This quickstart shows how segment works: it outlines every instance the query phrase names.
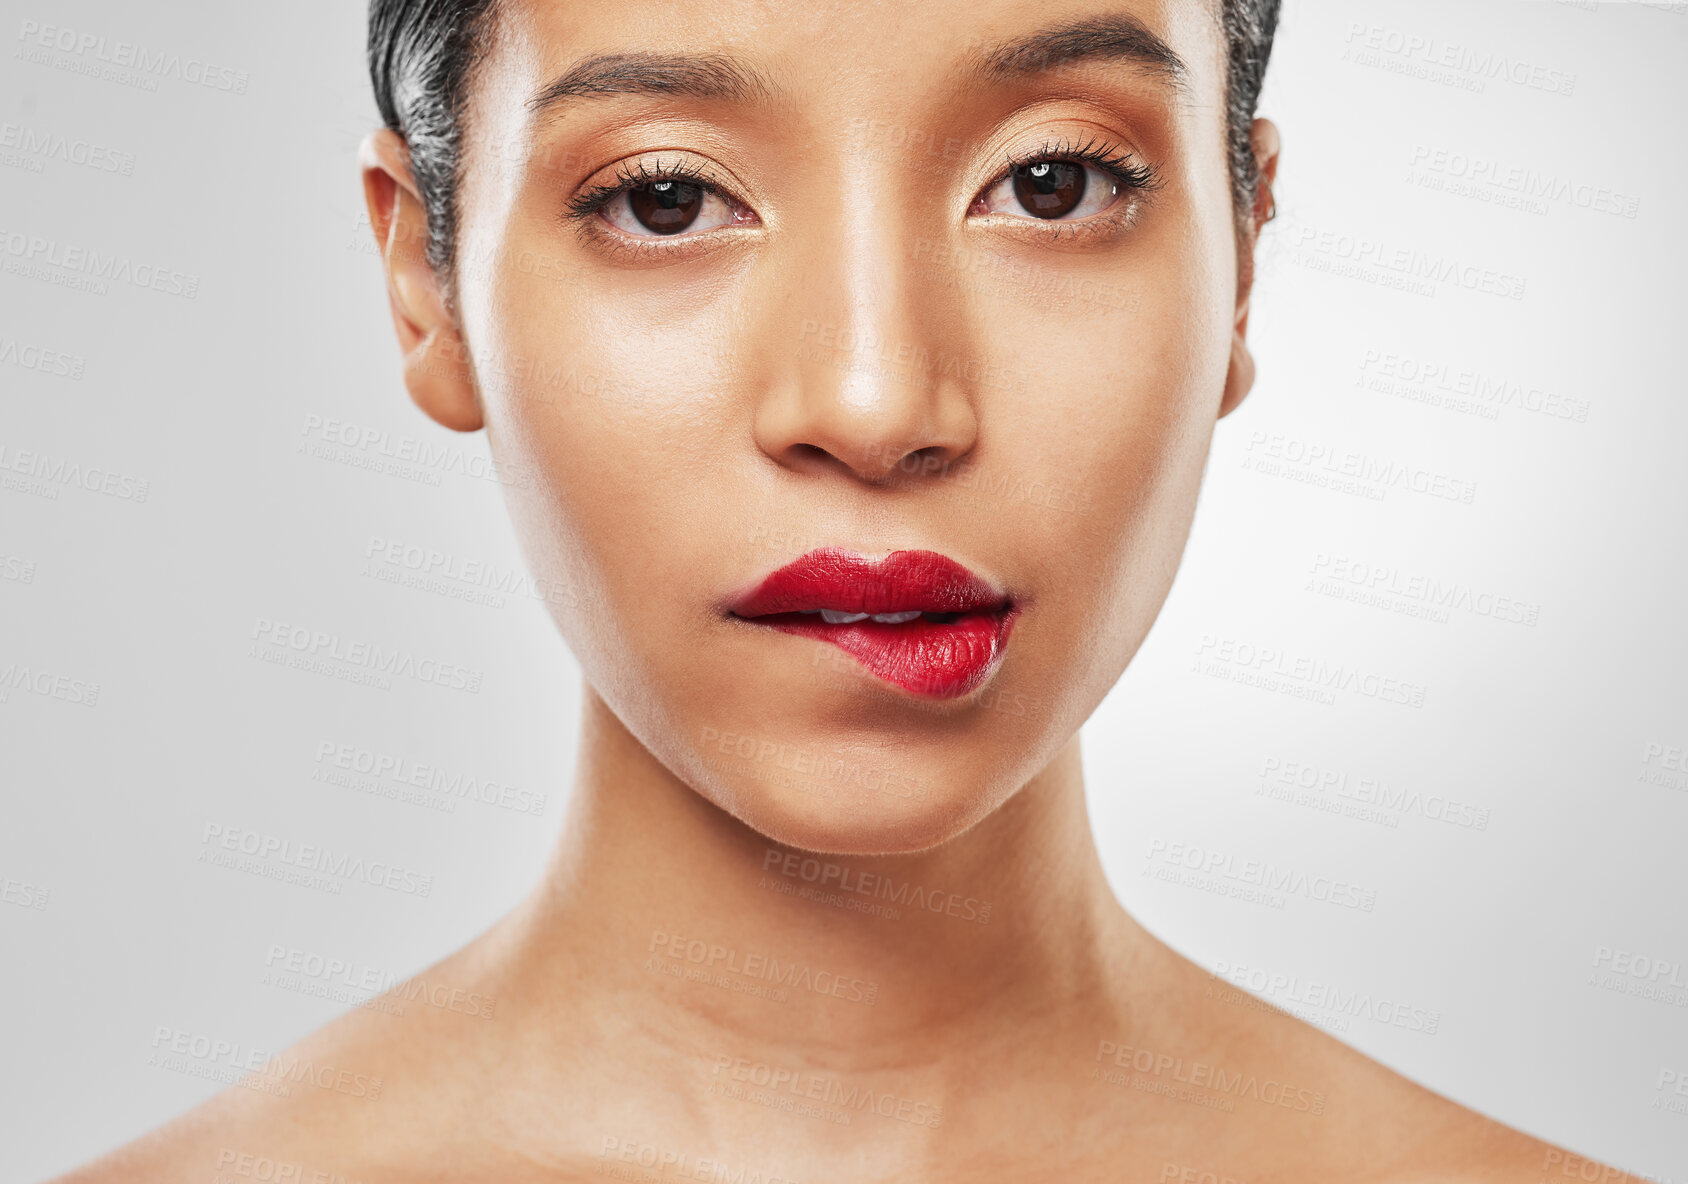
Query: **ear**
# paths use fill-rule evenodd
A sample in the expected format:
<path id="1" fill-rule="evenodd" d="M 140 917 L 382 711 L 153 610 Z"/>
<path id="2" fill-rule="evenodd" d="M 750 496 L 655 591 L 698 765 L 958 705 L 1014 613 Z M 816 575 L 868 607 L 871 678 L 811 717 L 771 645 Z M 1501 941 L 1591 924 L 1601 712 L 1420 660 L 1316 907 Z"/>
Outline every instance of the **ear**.
<path id="1" fill-rule="evenodd" d="M 1272 193 L 1280 151 L 1279 134 L 1274 124 L 1268 119 L 1255 119 L 1251 128 L 1251 141 L 1259 172 L 1260 180 L 1248 218 L 1246 241 L 1239 241 L 1237 299 L 1229 369 L 1219 411 L 1220 419 L 1235 409 L 1253 386 L 1255 375 L 1254 361 L 1246 343 L 1247 322 L 1254 275 L 1254 252 L 1261 228 L 1276 215 Z"/>
<path id="2" fill-rule="evenodd" d="M 462 432 L 479 430 L 484 422 L 468 359 L 455 317 L 425 256 L 428 231 L 425 211 L 412 178 L 407 145 L 397 133 L 385 127 L 368 135 L 360 145 L 359 159 L 369 219 L 388 280 L 388 294 L 396 334 L 403 358 L 404 381 L 414 401 L 426 414 L 445 427 Z"/>

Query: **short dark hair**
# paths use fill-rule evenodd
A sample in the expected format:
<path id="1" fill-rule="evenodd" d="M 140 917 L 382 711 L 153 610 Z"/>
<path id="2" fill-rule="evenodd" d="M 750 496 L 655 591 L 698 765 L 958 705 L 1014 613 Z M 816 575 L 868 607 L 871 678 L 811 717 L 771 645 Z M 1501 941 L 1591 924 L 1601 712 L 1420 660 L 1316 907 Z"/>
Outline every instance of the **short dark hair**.
<path id="1" fill-rule="evenodd" d="M 1227 45 L 1226 114 L 1227 151 L 1233 200 L 1239 231 L 1247 225 L 1261 178 L 1252 145 L 1251 131 L 1277 27 L 1281 0 L 1221 0 L 1220 22 Z"/>
<path id="2" fill-rule="evenodd" d="M 462 142 L 469 77 L 490 42 L 494 0 L 370 0 L 367 57 L 376 101 L 385 126 L 400 134 L 408 144 L 413 177 L 426 212 L 428 232 L 427 257 L 436 272 L 450 280 L 454 261 Z M 1233 201 L 1239 229 L 1246 227 L 1260 178 L 1249 135 L 1278 22 L 1280 0 L 1218 0 L 1220 25 L 1227 44 L 1226 114 L 1227 153 Z"/>

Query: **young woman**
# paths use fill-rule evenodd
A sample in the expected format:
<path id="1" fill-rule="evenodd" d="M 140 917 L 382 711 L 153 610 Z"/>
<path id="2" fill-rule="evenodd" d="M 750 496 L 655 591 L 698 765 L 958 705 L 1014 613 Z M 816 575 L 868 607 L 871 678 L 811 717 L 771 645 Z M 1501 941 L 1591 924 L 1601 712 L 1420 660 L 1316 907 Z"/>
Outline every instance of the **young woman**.
<path id="1" fill-rule="evenodd" d="M 188 1116 L 70 1177 L 75 1180 L 652 1181 L 1541 1181 L 1575 1159 L 1427 1092 L 1285 1014 L 1215 1001 L 1209 977 L 1139 927 L 1109 893 L 1088 830 L 1077 731 L 1137 652 L 1178 568 L 1216 421 L 1238 406 L 1254 380 L 1247 334 L 1254 242 L 1271 211 L 1279 135 L 1253 113 L 1276 22 L 1276 0 L 953 0 L 582 4 L 556 0 L 375 0 L 370 62 L 385 125 L 363 145 L 363 178 L 410 394 L 441 425 L 488 433 L 525 551 L 588 681 L 579 766 L 561 848 L 530 897 L 495 928 L 424 974 L 456 998 L 496 1002 L 489 1021 L 453 1006 L 352 1012 Z"/>

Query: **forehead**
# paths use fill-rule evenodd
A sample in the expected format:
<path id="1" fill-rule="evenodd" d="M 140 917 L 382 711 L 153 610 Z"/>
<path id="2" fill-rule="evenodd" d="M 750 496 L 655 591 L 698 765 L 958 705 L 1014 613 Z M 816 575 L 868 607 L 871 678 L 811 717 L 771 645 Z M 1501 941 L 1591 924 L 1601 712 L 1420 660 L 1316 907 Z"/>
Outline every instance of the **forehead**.
<path id="1" fill-rule="evenodd" d="M 1045 85 L 1065 79 L 1075 87 L 1101 70 L 1178 103 L 1222 108 L 1225 50 L 1216 0 L 808 0 L 797 4 L 764 0 L 641 0 L 626 4 L 585 4 L 567 0 L 504 0 L 499 5 L 492 52 L 507 93 L 501 96 L 541 115 L 578 94 L 634 93 L 652 83 L 653 75 L 638 79 L 638 58 L 670 67 L 667 86 L 793 108 L 833 106 L 853 110 L 965 100 L 970 94 L 1036 80 Z M 674 73 L 689 58 L 702 68 Z"/>

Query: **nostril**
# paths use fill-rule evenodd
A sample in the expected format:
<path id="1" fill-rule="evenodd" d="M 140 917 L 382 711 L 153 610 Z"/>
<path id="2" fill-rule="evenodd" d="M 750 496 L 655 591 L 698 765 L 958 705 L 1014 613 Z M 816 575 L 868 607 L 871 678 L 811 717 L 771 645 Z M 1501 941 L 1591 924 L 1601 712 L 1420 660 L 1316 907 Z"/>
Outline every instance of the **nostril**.
<path id="1" fill-rule="evenodd" d="M 896 475 L 910 477 L 941 477 L 959 460 L 945 446 L 935 445 L 918 449 L 907 453 L 896 461 Z"/>

